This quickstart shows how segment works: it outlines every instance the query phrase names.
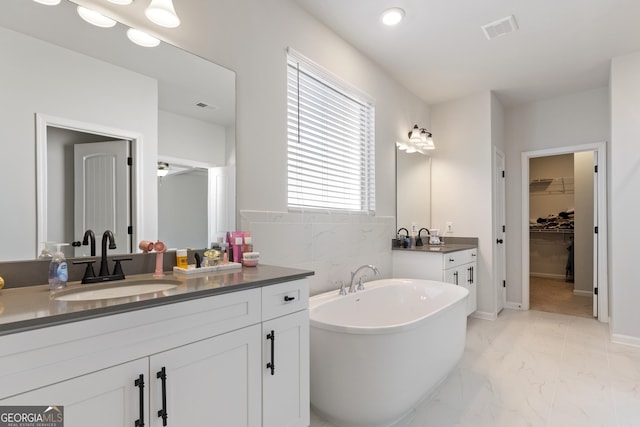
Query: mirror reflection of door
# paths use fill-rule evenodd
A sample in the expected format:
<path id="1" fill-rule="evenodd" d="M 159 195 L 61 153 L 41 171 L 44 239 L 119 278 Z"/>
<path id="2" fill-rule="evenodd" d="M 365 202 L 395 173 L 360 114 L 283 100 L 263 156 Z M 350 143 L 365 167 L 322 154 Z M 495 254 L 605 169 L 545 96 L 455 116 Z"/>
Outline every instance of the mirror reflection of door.
<path id="1" fill-rule="evenodd" d="M 100 244 L 102 233 L 107 229 L 120 228 L 112 231 L 118 236 L 116 242 L 117 250 L 109 250 L 109 254 L 124 253 L 131 253 L 131 243 L 126 227 L 130 225 L 131 211 L 130 191 L 131 187 L 131 173 L 129 168 L 115 172 L 111 179 L 118 178 L 120 188 L 124 188 L 124 194 L 119 194 L 118 185 L 113 184 L 113 188 L 117 191 L 117 198 L 125 203 L 119 203 L 121 207 L 126 209 L 126 213 L 120 213 L 120 218 L 127 217 L 126 221 L 112 219 L 118 222 L 118 227 L 113 227 L 114 222 L 99 222 L 80 220 L 76 230 L 75 195 L 74 146 L 85 145 L 97 142 L 101 142 L 108 145 L 119 140 L 101 135 L 52 126 L 47 126 L 47 133 L 47 190 L 47 232 L 46 241 L 70 243 L 77 241 L 81 241 L 85 230 L 89 228 L 93 230 L 96 236 L 96 255 L 100 257 Z M 67 257 L 74 256 L 90 256 L 90 246 L 81 246 L 75 249 L 69 246 L 64 248 L 64 252 Z M 103 203 L 98 209 L 106 210 L 106 202 L 98 202 L 107 196 L 103 193 L 104 189 L 97 189 L 91 190 L 91 195 L 96 198 L 95 202 L 98 206 Z M 121 142 L 120 146 L 126 146 L 126 152 L 129 153 L 130 141 Z M 114 201 L 109 209 L 115 219 L 115 212 L 110 208 L 116 205 Z M 126 155 L 124 161 L 126 166 Z M 91 170 L 98 170 L 90 167 Z"/>
<path id="2" fill-rule="evenodd" d="M 103 231 L 109 230 L 113 232 L 116 244 L 116 250 L 109 250 L 109 253 L 129 253 L 131 244 L 128 231 L 130 223 L 130 190 L 129 141 L 120 140 L 104 142 L 74 144 L 74 235 L 77 240 L 81 240 L 86 230 L 93 230 L 99 247 Z M 76 247 L 75 256 L 83 256 L 88 254 L 88 246 Z M 100 248 L 95 255 L 101 255 Z"/>

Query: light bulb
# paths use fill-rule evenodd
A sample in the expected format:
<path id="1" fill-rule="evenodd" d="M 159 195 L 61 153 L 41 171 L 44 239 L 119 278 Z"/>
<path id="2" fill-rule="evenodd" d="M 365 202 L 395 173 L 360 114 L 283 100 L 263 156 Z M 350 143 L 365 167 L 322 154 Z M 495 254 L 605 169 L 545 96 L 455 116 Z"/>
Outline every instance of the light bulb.
<path id="1" fill-rule="evenodd" d="M 150 4 L 145 11 L 147 18 L 156 24 L 164 27 L 173 28 L 180 25 L 180 20 L 175 12 L 172 0 L 152 0 Z"/>
<path id="2" fill-rule="evenodd" d="M 33 0 L 36 1 L 36 2 L 44 5 L 53 6 L 57 5 L 59 4 L 61 0 Z"/>
<path id="3" fill-rule="evenodd" d="M 91 24 L 99 27 L 106 28 L 112 27 L 116 25 L 116 21 L 103 15 L 100 13 L 90 9 L 78 5 L 77 10 L 79 16 L 87 22 Z"/>
<path id="4" fill-rule="evenodd" d="M 134 43 L 144 47 L 154 47 L 160 45 L 160 40 L 142 31 L 133 28 L 127 29 L 127 37 Z"/>

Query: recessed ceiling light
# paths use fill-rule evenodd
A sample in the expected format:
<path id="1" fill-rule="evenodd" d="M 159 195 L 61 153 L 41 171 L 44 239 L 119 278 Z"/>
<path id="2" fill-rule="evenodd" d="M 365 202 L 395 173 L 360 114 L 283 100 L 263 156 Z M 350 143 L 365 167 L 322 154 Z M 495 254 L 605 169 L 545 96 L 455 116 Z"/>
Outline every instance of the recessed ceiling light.
<path id="1" fill-rule="evenodd" d="M 403 9 L 395 7 L 388 9 L 383 12 L 381 17 L 383 24 L 388 26 L 392 26 L 396 25 L 401 22 L 405 15 L 405 13 Z"/>
<path id="2" fill-rule="evenodd" d="M 127 35 L 130 40 L 135 43 L 141 46 L 146 47 L 154 47 L 160 45 L 160 40 L 156 38 L 151 36 L 144 32 L 133 28 L 127 29 Z"/>
<path id="3" fill-rule="evenodd" d="M 77 9 L 78 15 L 87 22 L 99 27 L 108 28 L 112 27 L 116 25 L 116 21 L 103 15 L 100 13 L 90 9 L 78 5 Z"/>
<path id="4" fill-rule="evenodd" d="M 45 5 L 51 5 L 51 6 L 59 4 L 61 0 L 33 0 L 36 1 L 38 3 Z"/>

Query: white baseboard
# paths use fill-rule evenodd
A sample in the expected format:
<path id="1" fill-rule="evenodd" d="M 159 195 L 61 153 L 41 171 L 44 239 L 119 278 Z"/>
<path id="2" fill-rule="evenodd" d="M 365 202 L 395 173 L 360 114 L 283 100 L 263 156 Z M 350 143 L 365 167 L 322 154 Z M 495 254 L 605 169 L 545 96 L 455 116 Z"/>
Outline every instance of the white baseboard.
<path id="1" fill-rule="evenodd" d="M 504 305 L 505 308 L 516 310 L 524 310 L 521 303 L 513 302 L 506 301 Z"/>
<path id="2" fill-rule="evenodd" d="M 489 312 L 476 311 L 472 313 L 471 312 L 470 317 L 486 320 L 496 320 L 497 318 L 497 314 Z"/>
<path id="3" fill-rule="evenodd" d="M 640 337 L 636 337 L 618 334 L 612 334 L 611 337 L 611 342 L 635 347 L 640 347 Z"/>
<path id="4" fill-rule="evenodd" d="M 579 296 L 586 296 L 590 297 L 593 296 L 593 292 L 591 291 L 575 290 L 574 288 L 573 293 L 574 295 Z"/>

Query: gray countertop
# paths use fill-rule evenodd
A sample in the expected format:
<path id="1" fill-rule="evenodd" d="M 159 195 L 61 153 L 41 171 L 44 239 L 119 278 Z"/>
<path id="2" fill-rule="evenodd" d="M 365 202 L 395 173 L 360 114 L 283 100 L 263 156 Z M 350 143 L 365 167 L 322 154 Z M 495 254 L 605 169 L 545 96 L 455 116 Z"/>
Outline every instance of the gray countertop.
<path id="1" fill-rule="evenodd" d="M 398 251 L 426 252 L 432 252 L 447 253 L 470 249 L 477 249 L 477 244 L 447 243 L 442 245 L 427 245 L 408 248 L 400 248 L 395 247 L 391 250 Z"/>
<path id="2" fill-rule="evenodd" d="M 315 274 L 311 271 L 264 265 L 253 266 L 210 273 L 200 273 L 185 275 L 165 272 L 163 279 L 175 280 L 181 283 L 177 287 L 164 291 L 133 296 L 91 301 L 61 301 L 54 299 L 48 285 L 27 286 L 18 288 L 0 290 L 0 335 L 6 335 L 29 330 L 136 310 L 248 289 L 301 279 Z M 88 289 L 92 286 L 101 285 L 82 285 L 78 282 L 70 282 L 66 289 Z M 153 274 L 128 275 L 127 280 L 153 279 Z"/>

